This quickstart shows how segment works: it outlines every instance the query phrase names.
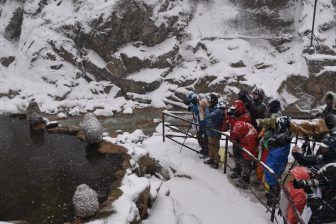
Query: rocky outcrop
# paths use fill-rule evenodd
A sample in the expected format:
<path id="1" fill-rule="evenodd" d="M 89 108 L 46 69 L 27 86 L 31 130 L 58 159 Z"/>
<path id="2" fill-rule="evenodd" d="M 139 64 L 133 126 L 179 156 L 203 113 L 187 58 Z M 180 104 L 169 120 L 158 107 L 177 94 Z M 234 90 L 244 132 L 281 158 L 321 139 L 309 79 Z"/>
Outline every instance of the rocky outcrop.
<path id="1" fill-rule="evenodd" d="M 292 76 L 287 79 L 280 87 L 278 91 L 281 97 L 288 102 L 283 106 L 286 106 L 285 112 L 294 116 L 305 116 L 309 115 L 310 111 L 318 105 L 323 104 L 321 101 L 326 92 L 331 91 L 336 92 L 336 85 L 335 74 L 327 73 L 323 73 L 317 76 L 311 75 L 308 77 L 296 76 Z"/>
<path id="2" fill-rule="evenodd" d="M 87 113 L 84 117 L 82 122 L 81 125 L 84 131 L 85 141 L 89 144 L 93 144 L 100 143 L 102 140 L 103 136 L 103 128 L 101 124 L 94 114 L 92 113 Z"/>
<path id="3" fill-rule="evenodd" d="M 85 47 L 95 51 L 106 61 L 111 61 L 112 59 L 111 54 L 124 44 L 135 41 L 140 41 L 149 46 L 153 46 L 165 40 L 169 32 L 173 31 L 173 26 L 176 21 L 172 20 L 168 25 L 163 24 L 159 26 L 156 25 L 154 20 L 151 18 L 153 14 L 152 8 L 145 3 L 133 0 L 128 0 L 124 1 L 119 1 L 115 11 L 109 17 L 106 21 L 102 17 L 96 20 L 91 21 L 90 25 L 92 28 L 92 33 L 84 33 L 80 28 L 72 26 L 64 26 L 63 29 L 66 34 L 75 41 L 79 48 Z"/>
<path id="4" fill-rule="evenodd" d="M 23 12 L 24 14 L 23 8 L 19 7 L 14 11 L 13 15 L 10 20 L 10 21 L 6 27 L 5 30 L 5 38 L 9 39 L 10 40 L 16 40 L 20 38 L 22 26 L 23 18 Z"/>
<path id="5" fill-rule="evenodd" d="M 88 186 L 86 184 L 82 184 L 78 186 L 77 187 L 75 193 L 73 197 L 73 203 L 75 210 L 76 216 L 83 217 L 89 217 L 94 215 L 99 208 L 98 196 L 97 193 Z"/>

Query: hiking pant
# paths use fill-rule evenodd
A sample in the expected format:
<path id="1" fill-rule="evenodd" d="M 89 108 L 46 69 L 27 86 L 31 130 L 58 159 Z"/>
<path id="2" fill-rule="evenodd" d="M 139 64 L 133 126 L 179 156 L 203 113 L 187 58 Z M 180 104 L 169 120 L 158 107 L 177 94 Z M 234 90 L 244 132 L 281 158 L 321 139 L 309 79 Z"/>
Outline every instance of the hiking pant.
<path id="1" fill-rule="evenodd" d="M 208 138 L 205 128 L 201 127 L 200 128 L 196 135 L 197 137 L 198 142 L 201 148 L 201 154 L 203 155 L 207 155 L 209 154 L 208 149 Z"/>
<path id="2" fill-rule="evenodd" d="M 235 165 L 235 166 L 233 170 L 236 174 L 240 175 L 242 171 L 242 164 L 243 158 L 241 152 L 241 151 L 237 146 L 233 145 L 233 157 Z"/>
<path id="3" fill-rule="evenodd" d="M 252 169 L 253 162 L 252 160 L 242 159 L 242 180 L 247 184 L 251 183 L 250 182 L 250 178 Z"/>
<path id="4" fill-rule="evenodd" d="M 214 160 L 217 164 L 220 159 L 220 157 L 218 153 L 220 145 L 220 139 L 215 137 L 209 136 L 208 137 L 208 145 L 209 155 L 210 159 Z"/>

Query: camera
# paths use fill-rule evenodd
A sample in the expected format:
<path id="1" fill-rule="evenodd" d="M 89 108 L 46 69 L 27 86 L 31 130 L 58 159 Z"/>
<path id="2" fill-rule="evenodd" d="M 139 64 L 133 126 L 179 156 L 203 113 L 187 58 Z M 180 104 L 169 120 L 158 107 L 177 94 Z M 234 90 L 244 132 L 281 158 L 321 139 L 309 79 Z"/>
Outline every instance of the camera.
<path id="1" fill-rule="evenodd" d="M 312 179 L 308 180 L 294 180 L 293 183 L 295 189 L 299 189 L 309 187 L 319 187 L 320 185 L 319 181 L 315 179 Z"/>
<path id="2" fill-rule="evenodd" d="M 232 116 L 237 116 L 237 109 L 234 107 L 230 107 L 228 111 L 227 110 L 227 115 Z"/>

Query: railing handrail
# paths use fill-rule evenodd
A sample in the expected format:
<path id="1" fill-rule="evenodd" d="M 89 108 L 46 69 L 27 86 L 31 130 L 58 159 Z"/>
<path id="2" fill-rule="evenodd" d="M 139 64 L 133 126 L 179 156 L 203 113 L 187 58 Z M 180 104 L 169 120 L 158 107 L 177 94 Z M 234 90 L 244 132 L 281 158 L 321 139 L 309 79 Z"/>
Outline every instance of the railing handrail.
<path id="1" fill-rule="evenodd" d="M 287 190 L 281 183 L 281 176 L 279 177 L 268 165 L 261 161 L 245 148 L 241 146 L 235 141 L 231 139 L 229 134 L 225 132 L 223 132 L 210 128 L 206 127 L 206 129 L 211 130 L 221 135 L 225 136 L 227 141 L 231 141 L 233 145 L 241 150 L 245 153 L 253 160 L 259 164 L 265 169 L 274 177 L 276 178 L 278 187 L 282 190 L 284 191 L 285 195 L 288 200 L 290 205 L 294 210 L 296 218 L 298 219 L 301 224 L 305 224 L 305 223 L 302 219 L 302 218 L 289 195 Z M 181 120 L 190 124 L 190 125 L 194 125 L 199 126 L 199 124 L 176 115 L 174 114 L 185 114 L 192 115 L 194 114 L 189 112 L 189 113 L 177 111 L 171 111 L 165 110 L 162 112 L 163 122 L 163 139 L 165 138 L 165 134 L 164 130 L 165 124 L 164 115 L 167 115 L 177 119 Z M 272 213 L 273 218 L 270 219 L 273 221 L 275 209 L 275 204 Z M 197 151 L 187 146 L 184 146 L 194 151 Z M 223 172 L 226 172 L 226 167 L 224 167 L 225 171 Z M 175 140 L 172 140 L 178 143 L 180 143 Z M 226 166 L 225 162 L 223 166 Z"/>

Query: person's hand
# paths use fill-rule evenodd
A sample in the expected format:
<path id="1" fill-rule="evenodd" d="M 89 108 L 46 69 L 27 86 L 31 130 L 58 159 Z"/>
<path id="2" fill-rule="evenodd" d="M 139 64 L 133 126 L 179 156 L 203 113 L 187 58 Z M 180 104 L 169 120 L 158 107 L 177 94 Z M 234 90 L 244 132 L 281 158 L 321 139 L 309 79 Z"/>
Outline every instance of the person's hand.
<path id="1" fill-rule="evenodd" d="M 293 145 L 292 152 L 293 153 L 300 153 L 301 152 L 301 148 L 297 145 L 295 145 L 294 147 Z"/>

